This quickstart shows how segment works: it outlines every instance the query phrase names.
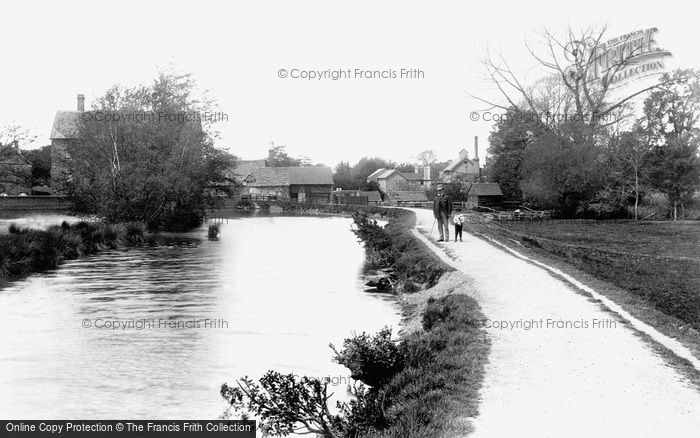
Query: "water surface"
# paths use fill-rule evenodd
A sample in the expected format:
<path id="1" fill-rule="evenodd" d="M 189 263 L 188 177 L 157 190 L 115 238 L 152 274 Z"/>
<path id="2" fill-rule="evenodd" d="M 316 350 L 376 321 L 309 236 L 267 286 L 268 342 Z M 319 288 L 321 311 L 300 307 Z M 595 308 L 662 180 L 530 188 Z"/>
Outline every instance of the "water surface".
<path id="1" fill-rule="evenodd" d="M 346 369 L 331 362 L 330 342 L 338 345 L 353 332 L 377 331 L 384 325 L 398 326 L 398 308 L 393 297 L 364 291 L 360 276 L 365 253 L 350 230 L 350 218 L 286 217 L 258 217 L 233 220 L 223 225 L 220 240 L 208 241 L 205 229 L 179 236 L 168 246 L 111 251 L 69 262 L 55 271 L 31 276 L 0 289 L 0 416 L 13 419 L 112 418 L 217 418 L 224 406 L 218 393 L 220 385 L 243 375 L 258 377 L 269 369 L 321 377 L 329 376 L 339 383 L 333 390 L 344 395 L 349 376 Z M 95 328 L 128 321 L 133 319 L 133 326 L 126 329 Z"/>

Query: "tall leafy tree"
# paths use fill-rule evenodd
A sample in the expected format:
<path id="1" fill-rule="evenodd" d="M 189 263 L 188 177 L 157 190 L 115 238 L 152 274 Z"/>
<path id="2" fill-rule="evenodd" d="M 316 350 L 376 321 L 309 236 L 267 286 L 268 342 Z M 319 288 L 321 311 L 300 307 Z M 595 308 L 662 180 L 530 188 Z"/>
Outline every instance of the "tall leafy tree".
<path id="1" fill-rule="evenodd" d="M 207 209 L 219 205 L 223 196 L 233 191 L 233 182 L 226 176 L 233 163 L 232 155 L 214 147 L 212 119 L 205 116 L 214 112 L 213 102 L 205 98 L 198 98 L 196 85 L 191 75 L 163 72 L 151 84 L 128 88 L 115 86 L 94 102 L 93 111 L 81 114 L 78 128 L 80 140 L 69 146 L 67 165 L 69 178 L 65 182 L 70 196 L 79 210 L 102 217 L 111 222 L 126 221 L 144 221 L 151 227 L 178 230 L 190 229 L 199 225 Z"/>
<path id="2" fill-rule="evenodd" d="M 535 139 L 527 148 L 526 158 L 523 162 L 523 175 L 522 188 L 525 200 L 536 204 L 542 207 L 554 209 L 566 217 L 572 217 L 586 209 L 587 205 L 593 199 L 601 186 L 602 170 L 598 165 L 598 150 L 584 144 L 579 144 L 553 133 L 548 133 Z"/>
<path id="3" fill-rule="evenodd" d="M 357 189 L 358 188 L 354 182 L 352 176 L 352 169 L 348 162 L 341 162 L 335 167 L 333 176 L 334 182 L 335 187 L 345 190 Z"/>
<path id="4" fill-rule="evenodd" d="M 37 149 L 23 150 L 22 155 L 32 164 L 32 185 L 44 185 L 49 186 L 51 177 L 51 166 L 52 162 L 51 158 L 51 146 L 49 145 Z"/>
<path id="5" fill-rule="evenodd" d="M 650 178 L 655 188 L 663 192 L 668 200 L 672 216 L 674 220 L 678 219 L 678 209 L 681 208 L 681 217 L 683 217 L 685 204 L 691 201 L 695 192 L 700 185 L 700 159 L 698 155 L 698 137 L 688 134 L 677 138 L 672 138 L 662 147 L 654 148 L 650 158 Z"/>
<path id="6" fill-rule="evenodd" d="M 697 123 L 700 112 L 700 72 L 696 70 L 676 70 L 670 75 L 665 75 L 659 88 L 650 94 L 644 103 L 644 115 L 641 121 L 654 146 L 651 152 L 649 173 L 651 184 L 658 190 L 664 193 L 668 201 L 673 219 L 678 219 L 678 209 L 684 210 L 684 205 L 690 200 L 700 184 L 700 161 L 698 157 L 699 132 Z"/>
<path id="7" fill-rule="evenodd" d="M 603 189 L 598 193 L 598 197 L 608 205 L 622 209 L 627 205 L 630 198 L 634 199 L 634 217 L 636 221 L 639 217 L 639 206 L 640 198 L 648 186 L 648 175 L 647 168 L 651 146 L 649 139 L 640 125 L 635 125 L 631 131 L 627 131 L 612 135 L 605 147 L 604 160 L 603 165 L 607 174 L 603 184 Z"/>
<path id="8" fill-rule="evenodd" d="M 545 126 L 541 124 L 533 117 L 523 117 L 522 113 L 513 109 L 506 112 L 505 116 L 499 119 L 489 137 L 489 155 L 486 162 L 488 180 L 498 183 L 505 197 L 509 199 L 522 199 L 523 195 L 521 185 L 524 178 L 522 166 L 528 145 L 536 138 L 541 137 L 546 130 Z"/>

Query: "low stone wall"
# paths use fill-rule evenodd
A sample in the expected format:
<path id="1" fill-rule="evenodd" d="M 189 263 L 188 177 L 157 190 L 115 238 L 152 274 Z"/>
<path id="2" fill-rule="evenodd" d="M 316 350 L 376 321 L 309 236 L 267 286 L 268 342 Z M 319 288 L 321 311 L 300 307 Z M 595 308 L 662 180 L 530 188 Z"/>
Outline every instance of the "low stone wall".
<path id="1" fill-rule="evenodd" d="M 5 197 L 0 197 L 0 211 L 64 211 L 69 209 L 70 204 L 65 196 L 7 196 Z"/>

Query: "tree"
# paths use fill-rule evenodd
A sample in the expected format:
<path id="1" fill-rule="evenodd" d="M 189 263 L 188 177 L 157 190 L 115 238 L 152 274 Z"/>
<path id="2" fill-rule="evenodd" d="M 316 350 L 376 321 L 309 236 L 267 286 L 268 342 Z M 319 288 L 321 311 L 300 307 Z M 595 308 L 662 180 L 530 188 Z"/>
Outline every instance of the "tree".
<path id="1" fill-rule="evenodd" d="M 220 205 L 224 196 L 232 193 L 234 185 L 227 172 L 233 165 L 233 156 L 214 147 L 211 122 L 200 115 L 213 112 L 211 100 L 196 98 L 196 84 L 189 74 L 162 72 L 151 84 L 128 88 L 114 86 L 94 102 L 92 112 L 83 113 L 78 124 L 79 140 L 68 146 L 66 167 L 68 176 L 64 182 L 69 195 L 78 211 L 99 216 L 110 222 L 143 221 L 152 229 L 187 230 L 200 225 L 207 209 Z"/>
<path id="2" fill-rule="evenodd" d="M 357 189 L 353 181 L 352 174 L 352 169 L 348 162 L 341 162 L 337 164 L 334 170 L 333 178 L 335 187 L 340 189 L 347 190 Z"/>
<path id="3" fill-rule="evenodd" d="M 541 207 L 555 209 L 562 215 L 566 217 L 572 217 L 581 212 L 594 197 L 601 187 L 601 170 L 598 164 L 598 154 L 596 150 L 585 145 L 579 144 L 561 137 L 554 133 L 549 132 L 533 140 L 527 149 L 526 157 L 522 164 L 524 177 L 521 185 L 525 201 L 531 202 Z"/>
<path id="4" fill-rule="evenodd" d="M 380 191 L 380 187 L 377 181 L 365 181 L 367 180 L 360 182 L 359 188 L 360 190 L 365 191 Z M 380 195 L 383 197 L 384 195 L 385 194 Z"/>
<path id="5" fill-rule="evenodd" d="M 650 142 L 654 146 L 651 152 L 649 173 L 651 182 L 654 187 L 664 193 L 671 207 L 674 220 L 678 217 L 678 206 L 684 211 L 684 205 L 692 196 L 700 184 L 698 155 L 698 129 L 696 125 L 700 114 L 700 72 L 696 70 L 675 70 L 671 76 L 667 74 L 663 77 L 659 88 L 650 94 L 644 103 L 644 115 L 640 122 Z"/>
<path id="6" fill-rule="evenodd" d="M 641 195 L 647 182 L 647 164 L 652 145 L 646 131 L 636 124 L 632 130 L 613 135 L 608 144 L 606 160 L 606 188 L 598 195 L 602 198 L 606 198 L 608 204 L 620 206 L 626 205 L 629 197 L 634 197 L 634 217 L 636 221 L 639 216 L 639 203 Z"/>
<path id="7" fill-rule="evenodd" d="M 467 179 L 465 175 L 454 175 L 449 182 L 441 183 L 443 187 L 445 196 L 452 202 L 464 202 L 468 200 L 468 192 L 472 184 Z M 437 185 L 433 185 L 428 189 L 426 191 L 426 195 L 430 201 L 434 199 L 437 193 Z"/>
<path id="8" fill-rule="evenodd" d="M 509 110 L 504 116 L 497 121 L 489 137 L 489 146 L 486 164 L 488 171 L 487 175 L 489 180 L 498 183 L 506 199 L 522 199 L 521 183 L 524 178 L 522 167 L 528 145 L 536 138 L 540 137 L 549 130 L 542 124 L 532 122 L 530 116 L 536 116 L 532 114 L 525 114 L 519 113 L 515 110 Z"/>
<path id="9" fill-rule="evenodd" d="M 700 184 L 700 160 L 698 156 L 698 137 L 688 134 L 677 138 L 671 138 L 665 145 L 654 148 L 650 158 L 650 178 L 654 187 L 664 193 L 672 209 L 672 216 L 675 221 L 678 217 L 678 206 L 682 211 L 681 217 L 684 217 L 684 205 L 692 200 L 693 195 Z"/>
<path id="10" fill-rule="evenodd" d="M 415 165 L 414 165 L 410 163 L 400 163 L 395 166 L 395 169 L 403 173 L 415 173 Z"/>
<path id="11" fill-rule="evenodd" d="M 51 174 L 51 165 L 52 161 L 51 152 L 51 144 L 38 149 L 24 150 L 23 149 L 22 154 L 32 165 L 32 185 L 41 185 L 50 186 Z"/>
<path id="12" fill-rule="evenodd" d="M 417 154 L 416 159 L 423 167 L 431 165 L 437 161 L 437 153 L 433 150 L 426 150 Z"/>
<path id="13" fill-rule="evenodd" d="M 507 197 L 517 197 L 521 192 L 526 199 L 568 215 L 579 211 L 581 206 L 586 207 L 597 198 L 614 199 L 608 196 L 614 181 L 601 177 L 600 166 L 606 158 L 607 150 L 619 127 L 630 120 L 632 113 L 631 104 L 636 97 L 662 86 L 665 78 L 657 84 L 625 94 L 613 91 L 617 76 L 648 48 L 639 42 L 640 35 L 633 33 L 618 39 L 615 43 L 609 44 L 604 40 L 605 30 L 590 27 L 577 32 L 571 29 L 561 38 L 546 30 L 542 34 L 543 50 L 535 50 L 526 44 L 527 50 L 538 66 L 539 77 L 532 82 L 518 75 L 503 55 L 488 53 L 483 62 L 488 79 L 500 93 L 501 101 L 485 99 L 469 94 L 473 98 L 505 112 L 505 123 L 501 117 L 490 140 L 493 146 L 487 166 L 491 179 L 500 183 Z M 642 165 L 644 153 L 637 149 L 636 168 Z"/>
<path id="14" fill-rule="evenodd" d="M 577 144 L 593 146 L 600 129 L 629 116 L 629 103 L 635 98 L 661 85 L 657 84 L 620 96 L 613 97 L 612 90 L 616 75 L 634 62 L 636 57 L 643 53 L 644 47 L 632 40 L 639 37 L 632 34 L 624 37 L 614 45 L 605 45 L 606 28 L 589 27 L 578 31 L 569 28 L 566 36 L 559 37 L 546 30 L 541 34 L 543 51 L 537 52 L 526 43 L 528 52 L 545 74 L 532 84 L 528 84 L 514 72 L 508 61 L 500 54 L 488 53 L 483 62 L 488 80 L 496 86 L 505 102 L 500 103 L 469 94 L 472 98 L 504 111 L 514 111 L 519 114 L 531 113 L 539 115 L 534 121 Z"/>
<path id="15" fill-rule="evenodd" d="M 15 147 L 16 149 L 25 148 L 36 140 L 37 136 L 30 129 L 24 128 L 20 125 L 15 123 L 11 123 L 0 129 L 0 147 L 11 146 Z"/>
<path id="16" fill-rule="evenodd" d="M 20 148 L 25 147 L 35 141 L 36 137 L 29 129 L 24 128 L 17 124 L 10 124 L 0 129 L 0 154 L 7 155 L 8 165 L 4 165 L 0 166 L 0 186 L 7 184 L 11 186 L 18 185 L 29 189 L 32 185 L 31 166 L 27 165 L 25 161 L 20 158 L 23 155 Z M 2 162 L 4 157 L 0 156 Z"/>
<path id="17" fill-rule="evenodd" d="M 376 157 L 362 157 L 352 169 L 353 179 L 359 184 L 365 181 L 368 176 L 380 168 L 385 168 L 390 169 L 395 167 L 397 164 L 391 161 Z"/>
<path id="18" fill-rule="evenodd" d="M 271 141 L 271 147 L 268 151 L 268 156 L 266 163 L 268 167 L 299 167 L 303 164 L 310 165 L 310 160 L 305 156 L 306 162 L 302 159 L 294 158 L 289 156 L 284 145 L 276 146 Z"/>

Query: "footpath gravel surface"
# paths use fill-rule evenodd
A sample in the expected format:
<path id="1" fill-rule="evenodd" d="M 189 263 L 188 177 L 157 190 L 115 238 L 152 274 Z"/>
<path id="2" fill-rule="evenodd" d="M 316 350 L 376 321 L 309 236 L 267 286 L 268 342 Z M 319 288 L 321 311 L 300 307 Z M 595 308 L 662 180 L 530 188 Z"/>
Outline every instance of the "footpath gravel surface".
<path id="1" fill-rule="evenodd" d="M 432 211 L 415 209 L 417 217 L 416 232 L 436 253 L 472 279 L 475 295 L 487 319 L 484 323 L 492 339 L 492 349 L 481 394 L 480 415 L 472 421 L 475 429 L 471 437 L 700 437 L 700 391 L 685 377 L 672 368 L 641 339 L 621 317 L 612 313 L 575 290 L 569 282 L 555 276 L 541 265 L 530 263 L 517 255 L 465 232 L 463 242 L 433 243 L 427 239 L 433 223 Z M 649 334 L 660 342 L 675 342 L 658 333 Z M 455 260 L 447 257 L 446 250 L 450 251 Z"/>

